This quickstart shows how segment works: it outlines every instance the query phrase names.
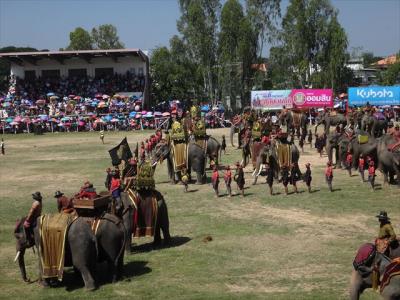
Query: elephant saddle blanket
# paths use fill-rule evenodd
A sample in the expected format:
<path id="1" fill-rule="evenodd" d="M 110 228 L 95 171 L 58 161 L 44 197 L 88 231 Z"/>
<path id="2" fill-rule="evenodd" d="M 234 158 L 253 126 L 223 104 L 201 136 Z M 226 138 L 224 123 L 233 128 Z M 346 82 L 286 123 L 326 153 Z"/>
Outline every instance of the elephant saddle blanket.
<path id="1" fill-rule="evenodd" d="M 40 229 L 39 227 L 40 239 L 39 252 L 41 261 L 43 276 L 45 278 L 52 278 L 57 277 L 61 282 L 63 275 L 66 237 L 69 226 L 76 217 L 74 215 L 63 213 L 57 214 L 48 214 L 40 216 Z"/>
<path id="2" fill-rule="evenodd" d="M 173 141 L 172 145 L 173 163 L 174 171 L 176 172 L 180 171 L 187 166 L 187 147 L 186 143 L 174 143 Z"/>
<path id="3" fill-rule="evenodd" d="M 395 276 L 400 276 L 400 258 L 395 258 L 397 259 L 393 259 L 391 263 L 385 268 L 385 271 L 382 277 L 380 285 L 380 292 L 382 293 L 384 289 L 390 282 L 391 278 L 392 278 Z"/>
<path id="4" fill-rule="evenodd" d="M 133 219 L 132 225 L 133 223 L 132 233 L 135 238 L 144 237 L 150 237 L 154 236 L 158 213 L 158 204 L 157 200 L 155 196 L 143 197 L 139 194 L 129 189 L 128 192 L 128 196 L 131 201 L 134 208 Z"/>
<path id="5" fill-rule="evenodd" d="M 281 168 L 283 165 L 290 166 L 291 164 L 291 152 L 290 145 L 288 144 L 277 143 L 276 146 L 277 147 L 278 161 Z"/>
<path id="6" fill-rule="evenodd" d="M 353 263 L 355 270 L 358 270 L 359 267 L 366 264 L 367 263 L 375 256 L 376 252 L 376 248 L 374 244 L 370 243 L 365 243 L 360 247 L 354 260 Z"/>
<path id="7" fill-rule="evenodd" d="M 196 144 L 201 148 L 202 148 L 205 154 L 207 151 L 207 139 L 201 138 L 196 138 L 195 140 L 195 144 Z"/>
<path id="8" fill-rule="evenodd" d="M 253 143 L 252 152 L 252 160 L 253 168 L 257 167 L 256 166 L 256 162 L 257 158 L 260 153 L 261 150 L 264 145 L 264 143 L 260 142 L 255 142 Z"/>

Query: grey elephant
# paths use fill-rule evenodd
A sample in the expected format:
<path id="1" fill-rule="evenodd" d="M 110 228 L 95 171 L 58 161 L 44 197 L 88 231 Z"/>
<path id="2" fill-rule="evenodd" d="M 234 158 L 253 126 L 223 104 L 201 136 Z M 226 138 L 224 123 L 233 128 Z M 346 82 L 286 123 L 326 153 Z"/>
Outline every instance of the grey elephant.
<path id="1" fill-rule="evenodd" d="M 198 145 L 195 142 L 191 141 L 187 144 L 187 171 L 190 178 L 192 169 L 196 174 L 196 184 L 204 184 L 206 181 L 205 165 L 206 163 L 206 154 L 204 150 Z M 174 172 L 173 161 L 173 154 L 171 150 L 172 146 L 170 143 L 159 143 L 157 146 L 153 156 L 153 164 L 161 160 L 166 160 L 167 162 L 168 175 L 171 183 L 176 183 L 180 181 L 180 172 Z"/>
<path id="2" fill-rule="evenodd" d="M 327 137 L 326 150 L 328 156 L 328 160 L 333 163 L 334 163 L 335 167 L 344 167 L 345 165 L 346 155 L 350 141 L 351 141 L 351 137 L 350 137 L 344 133 L 339 133 L 335 132 L 333 133 L 329 133 Z M 335 151 L 335 160 L 333 160 L 333 151 Z"/>
<path id="3" fill-rule="evenodd" d="M 325 112 L 325 113 L 321 115 L 315 127 L 315 132 L 316 134 L 319 125 L 323 124 L 324 126 L 324 132 L 325 134 L 329 134 L 330 130 L 330 126 L 335 126 L 342 125 L 344 128 L 347 124 L 347 119 L 343 114 L 337 113 L 335 115 L 331 115 L 331 114 Z"/>
<path id="4" fill-rule="evenodd" d="M 357 170 L 359 158 L 361 154 L 365 157 L 369 156 L 375 162 L 377 162 L 377 140 L 371 136 L 368 136 L 368 142 L 366 143 L 360 144 L 358 140 L 357 135 L 355 135 L 350 141 L 348 145 L 348 150 L 349 148 L 350 153 L 352 153 L 352 167 Z"/>
<path id="5" fill-rule="evenodd" d="M 387 270 L 388 265 L 392 262 L 392 259 L 400 257 L 400 247 L 392 250 L 389 257 L 376 251 L 371 253 L 369 257 L 365 259 L 364 264 L 356 265 L 352 272 L 350 283 L 350 300 L 358 300 L 365 289 L 373 287 L 373 273 L 378 271 L 378 278 L 384 275 Z M 395 275 L 386 286 L 381 286 L 380 293 L 383 298 L 387 300 L 393 300 L 400 299 L 400 275 Z M 372 250 L 374 246 L 371 244 L 367 244 L 362 247 L 369 246 Z"/>
<path id="6" fill-rule="evenodd" d="M 209 159 L 211 163 L 211 160 L 213 160 L 217 166 L 219 164 L 219 160 L 221 157 L 221 145 L 214 137 L 210 136 L 209 136 L 207 140 L 207 149 L 206 151 Z"/>
<path id="7" fill-rule="evenodd" d="M 135 191 L 125 192 L 121 193 L 121 197 L 123 204 L 123 219 L 125 227 L 127 230 L 127 242 L 125 246 L 126 253 L 131 251 L 133 229 L 134 231 L 133 217 L 137 209 L 137 205 L 133 201 L 150 201 L 154 198 L 157 203 L 157 213 L 155 226 L 154 233 L 154 237 L 153 246 L 158 247 L 161 243 L 161 230 L 163 233 L 164 241 L 164 245 L 169 245 L 171 240 L 169 229 L 169 219 L 167 206 L 165 201 L 161 193 L 156 190 L 145 190 L 141 191 Z M 129 193 L 133 193 L 133 197 L 137 197 L 137 199 L 131 199 L 132 195 L 129 195 Z"/>
<path id="8" fill-rule="evenodd" d="M 384 131 L 386 133 L 388 125 L 388 120 L 384 117 L 380 119 L 373 115 L 368 114 L 364 114 L 361 120 L 361 129 L 368 132 L 368 133 L 374 137 L 381 137 Z"/>
<path id="9" fill-rule="evenodd" d="M 288 111 L 280 114 L 279 119 L 281 125 L 285 125 L 286 123 L 287 128 L 287 132 L 291 134 L 297 133 L 298 136 L 303 135 L 307 133 L 307 126 L 308 124 L 307 119 L 307 115 L 303 112 Z"/>
<path id="10" fill-rule="evenodd" d="M 270 167 L 274 172 L 274 176 L 277 180 L 279 175 L 280 169 L 278 156 L 275 145 L 267 145 L 263 144 L 265 145 L 260 149 L 259 155 L 257 156 L 255 170 L 254 168 L 253 175 L 254 179 L 252 184 L 255 185 L 261 172 L 262 164 L 269 163 Z M 292 144 L 290 148 L 291 162 L 294 163 L 298 163 L 300 157 L 300 153 L 296 145 Z"/>
<path id="11" fill-rule="evenodd" d="M 397 177 L 397 182 L 400 188 L 400 149 L 399 142 L 394 136 L 390 135 L 385 135 L 378 140 L 377 145 L 378 165 L 378 169 L 383 173 L 384 177 L 384 184 L 388 183 L 388 177 L 392 183 L 394 181 L 394 175 L 398 176 Z"/>
<path id="12" fill-rule="evenodd" d="M 67 232 L 66 241 L 65 262 L 64 266 L 74 266 L 75 269 L 79 271 L 81 275 L 87 290 L 94 290 L 96 287 L 94 275 L 97 257 L 97 244 L 95 236 L 87 222 L 81 218 L 77 218 L 70 226 Z M 33 247 L 36 247 L 36 252 L 38 253 L 39 273 L 39 283 L 46 286 L 48 285 L 48 281 L 43 278 L 42 273 L 42 265 L 39 253 L 40 238 L 39 229 L 41 225 L 39 216 L 36 223 L 37 225 L 33 228 L 34 240 L 30 241 L 27 237 L 27 234 L 23 225 L 25 218 L 22 218 L 15 229 L 14 234 L 16 241 L 16 249 L 17 253 L 16 258 L 18 262 L 22 278 L 26 282 L 30 281 L 27 277 L 26 272 L 24 256 L 26 249 Z"/>

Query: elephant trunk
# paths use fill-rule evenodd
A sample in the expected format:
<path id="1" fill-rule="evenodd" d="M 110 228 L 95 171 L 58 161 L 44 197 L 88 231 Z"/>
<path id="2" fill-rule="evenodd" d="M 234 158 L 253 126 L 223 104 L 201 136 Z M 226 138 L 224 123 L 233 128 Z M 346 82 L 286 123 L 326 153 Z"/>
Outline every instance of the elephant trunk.
<path id="1" fill-rule="evenodd" d="M 26 271 L 24 259 L 25 249 L 21 249 L 23 250 L 18 250 L 17 253 L 15 260 L 15 261 L 18 260 L 18 262 L 22 278 L 24 281 L 25 282 L 29 282 L 29 280 L 26 275 Z"/>
<path id="2" fill-rule="evenodd" d="M 230 131 L 230 138 L 231 146 L 234 147 L 235 147 L 233 142 L 233 138 L 235 130 L 235 126 L 233 125 L 232 124 Z"/>
<path id="3" fill-rule="evenodd" d="M 360 295 L 362 292 L 362 279 L 360 275 L 357 271 L 353 270 L 352 273 L 350 283 L 350 299 L 353 300 L 359 300 L 360 296 Z"/>

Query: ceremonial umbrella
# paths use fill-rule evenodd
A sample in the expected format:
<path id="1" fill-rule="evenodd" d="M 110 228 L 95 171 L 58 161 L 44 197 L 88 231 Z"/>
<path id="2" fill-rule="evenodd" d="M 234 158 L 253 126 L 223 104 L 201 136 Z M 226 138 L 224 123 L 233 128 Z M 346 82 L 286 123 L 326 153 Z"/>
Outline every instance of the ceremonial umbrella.
<path id="1" fill-rule="evenodd" d="M 63 122 L 69 121 L 72 120 L 68 117 L 64 117 L 60 120 Z"/>
<path id="2" fill-rule="evenodd" d="M 44 115 L 39 115 L 40 119 L 44 121 L 47 121 L 49 117 L 48 115 L 42 114 Z"/>
<path id="3" fill-rule="evenodd" d="M 102 99 L 107 99 L 111 97 L 105 94 L 103 94 L 102 97 Z"/>
<path id="4" fill-rule="evenodd" d="M 16 116 L 13 121 L 16 122 L 21 122 L 22 118 L 20 116 Z"/>
<path id="5" fill-rule="evenodd" d="M 137 113 L 134 111 L 133 111 L 129 113 L 129 118 L 131 118 L 135 117 Z"/>
<path id="6" fill-rule="evenodd" d="M 103 117 L 104 120 L 108 122 L 112 120 L 113 119 L 111 115 L 107 115 Z"/>
<path id="7" fill-rule="evenodd" d="M 139 113 L 137 114 L 136 114 L 135 118 L 137 119 L 141 118 L 141 114 Z"/>

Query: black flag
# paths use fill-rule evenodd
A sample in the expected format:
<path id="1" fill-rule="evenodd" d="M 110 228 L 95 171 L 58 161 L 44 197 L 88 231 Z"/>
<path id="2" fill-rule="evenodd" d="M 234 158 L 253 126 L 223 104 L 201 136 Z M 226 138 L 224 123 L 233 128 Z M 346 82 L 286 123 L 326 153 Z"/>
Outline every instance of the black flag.
<path id="1" fill-rule="evenodd" d="M 126 162 L 128 161 L 128 159 L 132 158 L 132 152 L 131 152 L 126 136 L 120 143 L 120 144 L 108 151 L 112 160 L 112 165 L 114 166 L 118 166 L 121 162 L 122 160 Z"/>

